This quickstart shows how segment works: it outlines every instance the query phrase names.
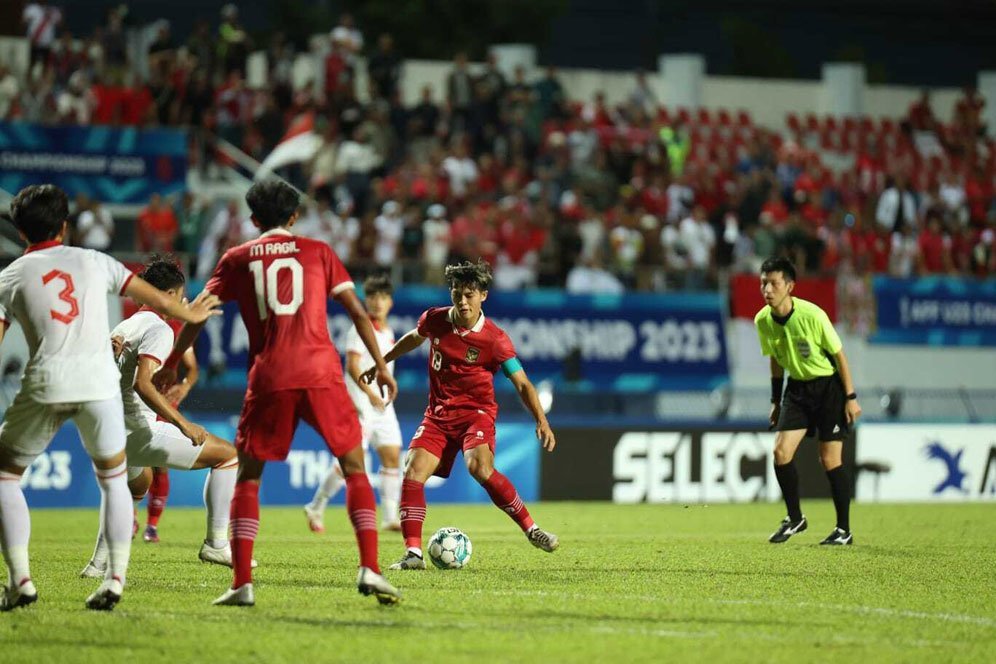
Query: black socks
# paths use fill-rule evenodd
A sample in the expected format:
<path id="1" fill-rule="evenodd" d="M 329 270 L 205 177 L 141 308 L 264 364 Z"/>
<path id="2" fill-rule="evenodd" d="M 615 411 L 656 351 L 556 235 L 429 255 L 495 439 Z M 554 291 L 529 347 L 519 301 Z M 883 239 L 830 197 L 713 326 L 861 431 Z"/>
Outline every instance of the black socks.
<path id="1" fill-rule="evenodd" d="M 839 466 L 836 468 L 826 472 L 826 474 L 830 484 L 832 496 L 837 516 L 837 527 L 846 532 L 850 532 L 849 521 L 849 509 L 850 493 L 849 478 L 843 466 Z M 776 473 L 778 468 L 776 465 Z"/>
<path id="2" fill-rule="evenodd" d="M 793 522 L 801 520 L 802 516 L 800 506 L 798 485 L 799 487 L 798 473 L 793 461 L 789 461 L 787 464 L 781 465 L 775 464 L 774 469 L 777 480 L 781 489 L 786 506 L 788 515 Z"/>

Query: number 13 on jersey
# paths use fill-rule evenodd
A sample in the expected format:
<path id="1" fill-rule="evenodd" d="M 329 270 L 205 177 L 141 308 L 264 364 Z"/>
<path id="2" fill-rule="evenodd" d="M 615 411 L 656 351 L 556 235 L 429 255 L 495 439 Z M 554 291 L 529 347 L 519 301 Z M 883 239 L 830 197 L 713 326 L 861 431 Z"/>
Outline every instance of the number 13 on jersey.
<path id="1" fill-rule="evenodd" d="M 293 315 L 298 311 L 303 302 L 303 267 L 296 258 L 280 258 L 273 261 L 264 268 L 264 262 L 259 260 L 249 262 L 248 267 L 253 275 L 255 292 L 260 320 L 267 320 L 270 311 L 277 315 Z M 281 271 L 288 271 L 291 285 L 291 291 L 289 300 L 282 303 L 278 289 L 279 280 Z"/>

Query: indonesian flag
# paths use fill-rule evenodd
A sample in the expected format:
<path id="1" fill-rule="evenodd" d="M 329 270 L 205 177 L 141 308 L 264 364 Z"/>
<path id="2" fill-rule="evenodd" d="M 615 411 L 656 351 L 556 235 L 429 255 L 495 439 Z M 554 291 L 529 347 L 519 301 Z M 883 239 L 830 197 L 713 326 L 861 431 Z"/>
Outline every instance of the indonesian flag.
<path id="1" fill-rule="evenodd" d="M 258 180 L 264 178 L 275 170 L 289 164 L 307 161 L 313 158 L 323 144 L 323 138 L 314 132 L 315 116 L 313 111 L 298 115 L 291 123 L 281 141 L 264 160 L 253 178 Z"/>

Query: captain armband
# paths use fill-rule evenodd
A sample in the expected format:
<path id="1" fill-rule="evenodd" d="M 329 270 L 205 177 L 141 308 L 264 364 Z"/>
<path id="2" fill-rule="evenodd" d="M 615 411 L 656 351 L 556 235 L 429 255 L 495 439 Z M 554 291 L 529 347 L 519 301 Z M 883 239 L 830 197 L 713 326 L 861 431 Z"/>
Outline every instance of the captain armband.
<path id="1" fill-rule="evenodd" d="M 502 371 L 507 377 L 511 377 L 515 373 L 523 369 L 521 362 L 520 362 L 517 357 L 512 357 L 501 364 Z"/>

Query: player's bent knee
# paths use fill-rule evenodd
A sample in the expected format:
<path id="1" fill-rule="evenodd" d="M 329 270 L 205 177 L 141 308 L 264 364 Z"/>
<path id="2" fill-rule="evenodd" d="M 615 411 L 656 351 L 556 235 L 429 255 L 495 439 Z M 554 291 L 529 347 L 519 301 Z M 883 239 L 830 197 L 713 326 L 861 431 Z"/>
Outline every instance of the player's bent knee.
<path id="1" fill-rule="evenodd" d="M 90 458 L 95 468 L 105 470 L 115 468 L 125 463 L 126 459 L 126 454 L 123 448 L 119 453 L 115 454 L 110 457 L 102 459 Z"/>
<path id="2" fill-rule="evenodd" d="M 467 457 L 466 460 L 468 471 L 478 482 L 486 482 L 494 472 L 493 464 L 485 460 L 474 457 Z"/>

